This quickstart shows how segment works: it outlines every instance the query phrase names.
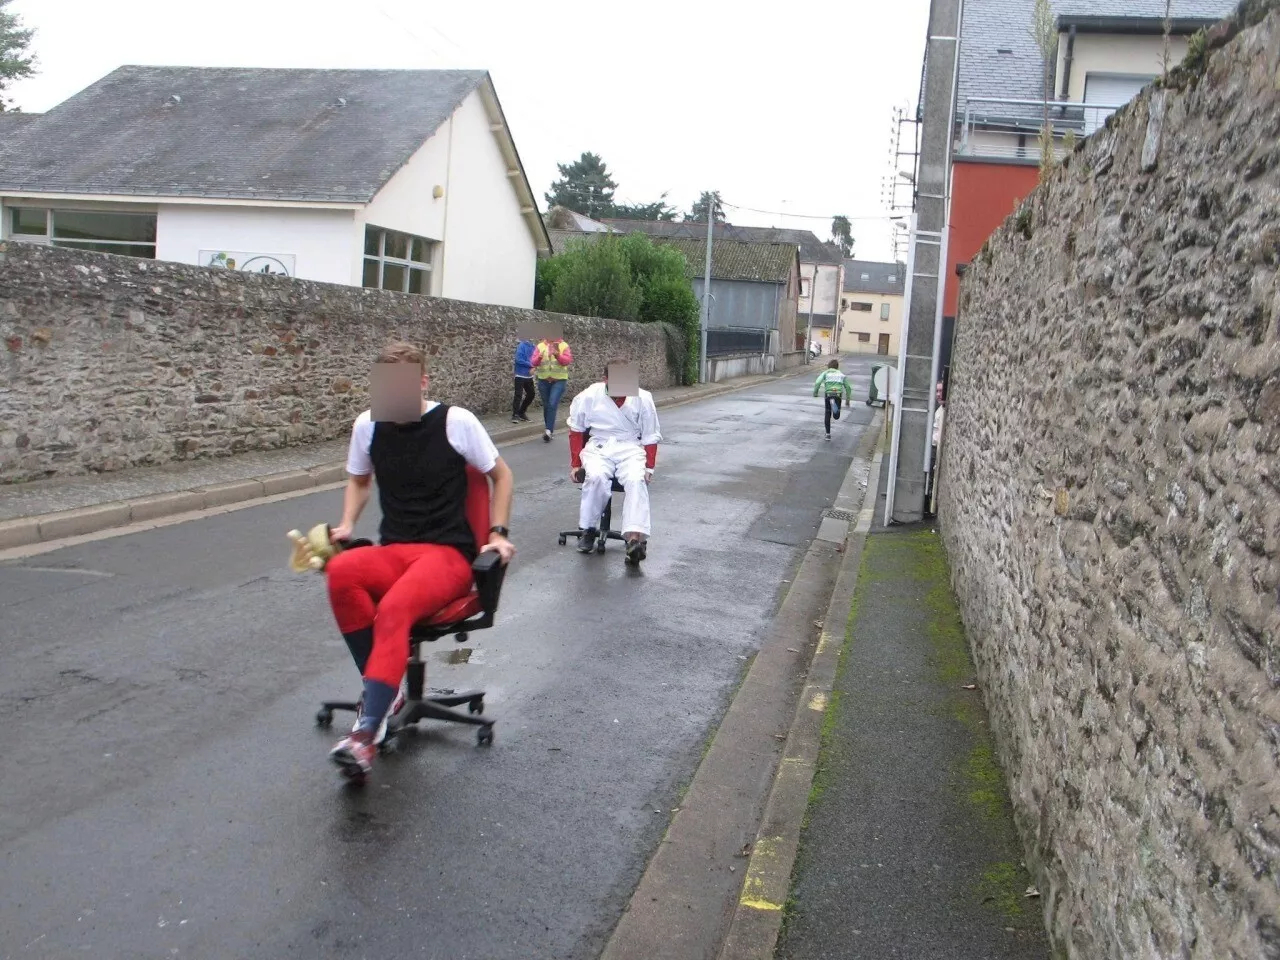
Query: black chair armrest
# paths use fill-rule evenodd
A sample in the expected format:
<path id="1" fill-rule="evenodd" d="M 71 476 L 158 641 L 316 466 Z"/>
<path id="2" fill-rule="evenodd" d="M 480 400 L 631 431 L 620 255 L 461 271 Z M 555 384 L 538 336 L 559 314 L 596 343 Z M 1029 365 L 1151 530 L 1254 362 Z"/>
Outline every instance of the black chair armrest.
<path id="1" fill-rule="evenodd" d="M 496 613 L 506 569 L 497 551 L 486 551 L 480 553 L 472 564 L 474 581 L 484 612 L 491 616 Z"/>

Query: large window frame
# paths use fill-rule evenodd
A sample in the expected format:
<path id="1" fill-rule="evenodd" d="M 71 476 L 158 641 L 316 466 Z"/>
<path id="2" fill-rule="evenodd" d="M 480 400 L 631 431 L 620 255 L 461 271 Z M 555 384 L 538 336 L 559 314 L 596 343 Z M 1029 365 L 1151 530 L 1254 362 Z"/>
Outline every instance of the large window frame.
<path id="1" fill-rule="evenodd" d="M 431 291 L 432 262 L 437 241 L 372 225 L 366 225 L 362 266 L 362 287 L 428 296 Z"/>
<path id="2" fill-rule="evenodd" d="M 157 213 L 147 211 L 100 209 L 58 208 L 27 204 L 5 205 L 6 235 L 9 240 L 147 259 L 156 259 Z"/>

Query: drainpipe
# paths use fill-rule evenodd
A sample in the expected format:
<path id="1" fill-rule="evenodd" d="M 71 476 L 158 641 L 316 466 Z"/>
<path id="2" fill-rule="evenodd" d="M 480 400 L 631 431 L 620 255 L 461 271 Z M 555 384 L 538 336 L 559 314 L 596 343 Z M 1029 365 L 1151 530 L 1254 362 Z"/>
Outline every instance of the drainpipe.
<path id="1" fill-rule="evenodd" d="M 1068 33 L 1066 52 L 1064 57 L 1063 76 L 1058 99 L 1065 102 L 1069 95 L 1072 64 L 1073 60 L 1074 42 L 1076 35 L 1076 25 L 1072 24 L 1069 28 Z"/>

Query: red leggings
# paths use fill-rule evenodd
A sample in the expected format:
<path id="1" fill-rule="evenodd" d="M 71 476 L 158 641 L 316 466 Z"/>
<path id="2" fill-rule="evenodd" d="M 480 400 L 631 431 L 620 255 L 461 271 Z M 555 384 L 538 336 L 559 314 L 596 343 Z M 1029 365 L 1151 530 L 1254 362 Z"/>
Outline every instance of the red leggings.
<path id="1" fill-rule="evenodd" d="M 373 647 L 363 677 L 397 687 L 401 682 L 409 656 L 409 634 L 413 623 L 438 611 L 469 592 L 473 578 L 471 566 L 462 553 L 454 547 L 415 543 L 365 547 L 338 554 L 325 567 L 331 605 L 340 631 L 345 634 L 373 627 Z"/>

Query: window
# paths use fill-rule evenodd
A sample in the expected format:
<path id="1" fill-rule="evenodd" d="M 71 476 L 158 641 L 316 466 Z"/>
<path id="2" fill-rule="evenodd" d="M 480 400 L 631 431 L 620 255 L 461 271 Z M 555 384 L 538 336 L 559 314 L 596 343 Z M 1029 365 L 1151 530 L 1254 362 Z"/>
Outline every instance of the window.
<path id="1" fill-rule="evenodd" d="M 886 302 L 880 304 L 880 320 L 887 321 L 890 319 L 890 304 Z"/>
<path id="2" fill-rule="evenodd" d="M 889 274 L 887 280 L 890 284 L 896 283 L 896 278 L 897 280 L 896 274 Z"/>
<path id="3" fill-rule="evenodd" d="M 155 259 L 156 214 L 106 211 L 61 210 L 45 208 L 20 207 L 10 210 L 10 235 L 24 241 L 112 254 Z"/>
<path id="4" fill-rule="evenodd" d="M 799 296 L 802 298 L 808 297 L 809 293 L 809 279 L 801 277 L 800 282 L 800 289 Z"/>
<path id="5" fill-rule="evenodd" d="M 430 290 L 429 277 L 434 241 L 372 226 L 366 226 L 362 283 L 363 287 L 426 295 Z"/>
<path id="6" fill-rule="evenodd" d="M 858 342 L 862 343 L 866 343 L 870 342 L 870 333 L 864 332 L 858 332 Z"/>
<path id="7" fill-rule="evenodd" d="M 865 282 L 870 280 L 870 274 L 865 272 L 861 274 L 861 280 Z"/>
<path id="8" fill-rule="evenodd" d="M 853 301 L 850 304 L 850 309 L 854 311 L 863 312 L 871 312 L 872 308 L 872 303 Z"/>
<path id="9" fill-rule="evenodd" d="M 841 298 L 841 310 L 843 311 L 848 309 L 848 303 L 847 299 Z"/>

